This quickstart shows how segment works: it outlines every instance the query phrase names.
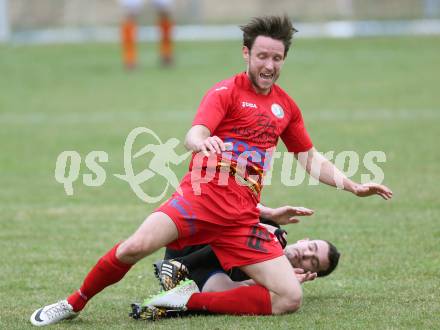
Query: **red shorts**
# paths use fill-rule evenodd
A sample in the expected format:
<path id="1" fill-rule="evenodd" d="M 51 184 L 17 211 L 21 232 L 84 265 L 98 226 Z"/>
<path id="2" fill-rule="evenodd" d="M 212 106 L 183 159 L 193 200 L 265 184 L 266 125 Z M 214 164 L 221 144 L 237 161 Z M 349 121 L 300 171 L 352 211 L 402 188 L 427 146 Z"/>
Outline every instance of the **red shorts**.
<path id="1" fill-rule="evenodd" d="M 271 233 L 255 219 L 255 224 L 249 224 L 231 225 L 231 222 L 224 225 L 203 220 L 203 214 L 200 214 L 200 206 L 196 207 L 197 213 L 192 206 L 191 200 L 175 193 L 169 200 L 159 207 L 156 211 L 165 213 L 172 219 L 178 230 L 179 238 L 167 246 L 170 248 L 178 250 L 190 245 L 209 244 L 215 253 L 224 269 L 228 270 L 233 267 L 243 266 L 257 263 L 276 258 L 283 255 L 283 251 L 276 237 Z"/>

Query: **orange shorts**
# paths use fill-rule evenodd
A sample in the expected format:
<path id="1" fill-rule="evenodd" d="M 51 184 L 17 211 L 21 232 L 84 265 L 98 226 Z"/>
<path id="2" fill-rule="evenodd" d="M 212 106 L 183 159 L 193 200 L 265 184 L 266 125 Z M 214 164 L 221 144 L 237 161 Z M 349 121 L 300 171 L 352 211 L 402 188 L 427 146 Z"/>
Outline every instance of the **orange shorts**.
<path id="1" fill-rule="evenodd" d="M 203 220 L 200 207 L 197 207 L 198 214 L 196 214 L 191 204 L 191 200 L 186 197 L 175 194 L 169 200 L 159 207 L 156 211 L 165 213 L 170 217 L 175 224 L 178 230 L 179 238 L 175 241 L 169 244 L 168 247 L 174 249 L 182 249 L 187 246 L 205 244 L 210 244 L 224 269 L 228 270 L 234 267 L 244 266 L 257 263 L 276 258 L 283 255 L 283 251 L 276 237 L 271 233 L 256 219 L 254 224 L 231 225 L 231 222 L 224 225 Z"/>

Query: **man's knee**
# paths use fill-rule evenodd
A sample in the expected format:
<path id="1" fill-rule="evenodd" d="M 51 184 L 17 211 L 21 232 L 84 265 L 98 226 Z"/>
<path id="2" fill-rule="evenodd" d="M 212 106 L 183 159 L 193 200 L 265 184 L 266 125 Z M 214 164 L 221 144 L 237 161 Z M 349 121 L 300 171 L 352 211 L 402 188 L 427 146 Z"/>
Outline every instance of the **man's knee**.
<path id="1" fill-rule="evenodd" d="M 293 297 L 289 297 L 286 301 L 286 306 L 285 304 L 286 311 L 284 312 L 288 313 L 292 313 L 297 311 L 300 309 L 302 301 L 302 295 L 301 293 L 298 295 L 294 295 Z"/>
<path id="2" fill-rule="evenodd" d="M 153 252 L 152 249 L 151 239 L 148 237 L 143 237 L 141 238 L 136 236 L 132 236 L 126 240 L 119 246 L 116 254 L 117 258 L 123 262 L 131 263 L 135 263 L 143 258 Z"/>
<path id="3" fill-rule="evenodd" d="M 273 314 L 277 314 L 292 313 L 298 311 L 301 306 L 302 300 L 302 290 L 293 290 L 275 298 L 274 299 L 272 311 Z"/>

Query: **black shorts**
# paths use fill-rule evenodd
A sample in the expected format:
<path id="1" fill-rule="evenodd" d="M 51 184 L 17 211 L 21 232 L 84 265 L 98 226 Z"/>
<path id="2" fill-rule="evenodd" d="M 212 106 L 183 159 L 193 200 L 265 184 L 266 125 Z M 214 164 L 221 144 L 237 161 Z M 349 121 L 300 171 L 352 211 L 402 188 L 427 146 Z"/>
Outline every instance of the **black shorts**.
<path id="1" fill-rule="evenodd" d="M 202 289 L 207 280 L 213 275 L 217 273 L 225 273 L 234 281 L 242 281 L 250 279 L 245 273 L 238 268 L 233 268 L 226 272 L 221 266 L 218 259 L 211 250 L 209 257 L 204 259 L 203 263 L 198 264 L 197 267 L 189 267 L 189 278 L 193 280 L 197 285 L 200 291 L 202 291 Z M 178 259 L 209 246 L 207 245 L 198 245 L 194 246 L 188 246 L 181 250 L 176 250 L 167 248 L 165 254 L 164 259 Z M 262 222 L 279 228 L 280 226 L 267 219 L 260 218 L 261 223 Z"/>
<path id="2" fill-rule="evenodd" d="M 227 272 L 223 270 L 219 262 L 214 253 L 212 253 L 212 257 L 204 260 L 203 264 L 201 264 L 196 267 L 189 268 L 189 278 L 193 280 L 197 285 L 200 291 L 202 291 L 203 286 L 210 277 L 217 273 L 224 273 L 228 275 L 233 281 L 241 281 L 249 279 L 247 275 L 238 268 L 233 268 Z M 200 245 L 194 246 L 187 247 L 181 250 L 174 250 L 167 247 L 164 258 L 167 259 L 178 259 L 182 257 L 202 249 L 203 248 L 208 247 L 208 245 Z"/>

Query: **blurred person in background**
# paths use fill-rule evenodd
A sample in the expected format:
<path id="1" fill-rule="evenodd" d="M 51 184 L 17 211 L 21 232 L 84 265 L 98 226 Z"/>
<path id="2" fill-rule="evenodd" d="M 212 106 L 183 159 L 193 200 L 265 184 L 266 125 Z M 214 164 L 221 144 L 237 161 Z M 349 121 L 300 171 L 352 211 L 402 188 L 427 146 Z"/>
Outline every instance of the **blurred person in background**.
<path id="1" fill-rule="evenodd" d="M 174 25 L 171 16 L 172 9 L 174 2 L 173 0 L 153 0 L 153 5 L 157 13 L 157 24 L 160 36 L 159 39 L 159 49 L 160 61 L 163 66 L 170 66 L 173 62 L 173 42 L 172 38 L 173 26 Z"/>
<path id="2" fill-rule="evenodd" d="M 135 69 L 137 65 L 137 18 L 144 4 L 144 0 L 119 0 L 119 2 L 122 7 L 124 11 L 124 17 L 121 26 L 120 34 L 121 38 L 122 53 L 123 59 L 123 64 L 126 69 L 129 70 Z"/>

